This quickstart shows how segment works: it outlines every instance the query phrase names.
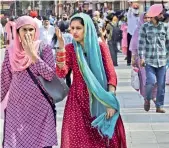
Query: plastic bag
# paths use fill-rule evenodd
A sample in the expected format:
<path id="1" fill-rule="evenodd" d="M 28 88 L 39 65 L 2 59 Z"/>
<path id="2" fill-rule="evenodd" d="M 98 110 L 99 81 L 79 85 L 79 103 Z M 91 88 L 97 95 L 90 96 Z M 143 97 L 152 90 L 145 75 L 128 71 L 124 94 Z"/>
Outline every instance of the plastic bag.
<path id="1" fill-rule="evenodd" d="M 140 85 L 139 74 L 138 75 L 139 69 L 137 67 L 133 67 L 131 71 L 131 85 L 134 89 L 138 91 L 140 89 Z"/>

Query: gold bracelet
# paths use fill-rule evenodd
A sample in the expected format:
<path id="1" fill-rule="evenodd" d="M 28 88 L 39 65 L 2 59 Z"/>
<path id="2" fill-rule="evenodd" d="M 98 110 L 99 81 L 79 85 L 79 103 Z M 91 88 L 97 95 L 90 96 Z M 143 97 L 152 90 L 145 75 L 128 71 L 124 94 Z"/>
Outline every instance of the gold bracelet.
<path id="1" fill-rule="evenodd" d="M 60 68 L 65 66 L 65 63 L 63 62 L 56 62 L 57 66 Z"/>
<path id="2" fill-rule="evenodd" d="M 64 62 L 60 62 L 56 61 L 56 64 L 65 64 L 65 60 Z"/>
<path id="3" fill-rule="evenodd" d="M 67 56 L 63 55 L 65 56 L 55 56 L 58 58 L 65 58 Z"/>

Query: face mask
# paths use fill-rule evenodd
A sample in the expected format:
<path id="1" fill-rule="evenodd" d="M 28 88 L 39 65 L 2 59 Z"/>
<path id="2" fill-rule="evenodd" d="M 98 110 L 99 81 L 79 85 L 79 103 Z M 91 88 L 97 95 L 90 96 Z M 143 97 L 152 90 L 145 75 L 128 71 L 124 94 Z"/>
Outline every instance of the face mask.
<path id="1" fill-rule="evenodd" d="M 137 9 L 132 8 L 132 10 L 133 14 L 138 15 L 139 14 L 139 10 Z"/>

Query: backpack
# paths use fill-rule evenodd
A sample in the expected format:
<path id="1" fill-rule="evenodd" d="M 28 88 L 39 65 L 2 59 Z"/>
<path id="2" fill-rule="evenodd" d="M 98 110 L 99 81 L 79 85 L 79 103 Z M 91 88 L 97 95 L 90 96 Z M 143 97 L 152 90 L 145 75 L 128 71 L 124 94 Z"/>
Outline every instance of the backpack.
<path id="1" fill-rule="evenodd" d="M 111 24 L 111 25 L 113 28 L 112 37 L 112 41 L 119 42 L 122 40 L 122 30 L 119 30 L 121 29 L 117 26 L 115 26 Z"/>

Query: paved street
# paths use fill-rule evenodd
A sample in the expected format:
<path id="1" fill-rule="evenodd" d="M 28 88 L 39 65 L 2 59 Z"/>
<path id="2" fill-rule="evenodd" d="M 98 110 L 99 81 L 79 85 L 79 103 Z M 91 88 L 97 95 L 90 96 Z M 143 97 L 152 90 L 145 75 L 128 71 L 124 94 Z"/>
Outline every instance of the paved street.
<path id="1" fill-rule="evenodd" d="M 169 86 L 166 87 L 165 107 L 167 112 L 167 113 L 163 114 L 155 113 L 155 108 L 153 103 L 152 102 L 151 109 L 148 113 L 143 110 L 143 100 L 139 94 L 130 86 L 130 71 L 131 73 L 130 67 L 126 67 L 126 61 L 123 60 L 125 56 L 119 55 L 119 67 L 116 68 L 117 76 L 118 74 L 118 79 L 117 96 L 120 102 L 121 106 L 121 113 L 124 123 L 126 131 L 127 137 L 128 148 L 169 148 Z M 58 104 L 57 105 L 57 111 L 58 113 L 57 118 L 57 122 L 58 140 L 60 143 L 60 134 L 62 122 L 62 118 L 64 109 L 65 101 Z M 3 123 L 3 120 L 1 120 L 1 124 L 0 134 L 2 140 Z M 58 147 L 55 148 L 59 148 L 59 145 Z"/>
<path id="2" fill-rule="evenodd" d="M 152 102 L 151 109 L 148 113 L 143 110 L 143 104 L 144 102 L 142 98 L 130 85 L 130 71 L 131 73 L 130 67 L 126 67 L 126 61 L 124 61 L 124 56 L 120 55 L 119 56 L 119 66 L 116 70 L 118 78 L 117 96 L 120 101 L 121 107 L 121 112 L 125 127 L 126 131 L 127 138 L 128 148 L 169 148 L 169 87 L 168 85 L 166 89 L 165 106 L 167 113 L 165 114 L 159 114 L 155 113 L 155 107 L 153 103 Z M 58 126 L 57 128 L 59 137 L 60 139 L 60 132 L 62 121 L 62 116 L 64 108 L 64 103 L 66 102 L 61 102 L 63 103 L 57 104 L 58 116 L 58 121 L 57 119 Z"/>

